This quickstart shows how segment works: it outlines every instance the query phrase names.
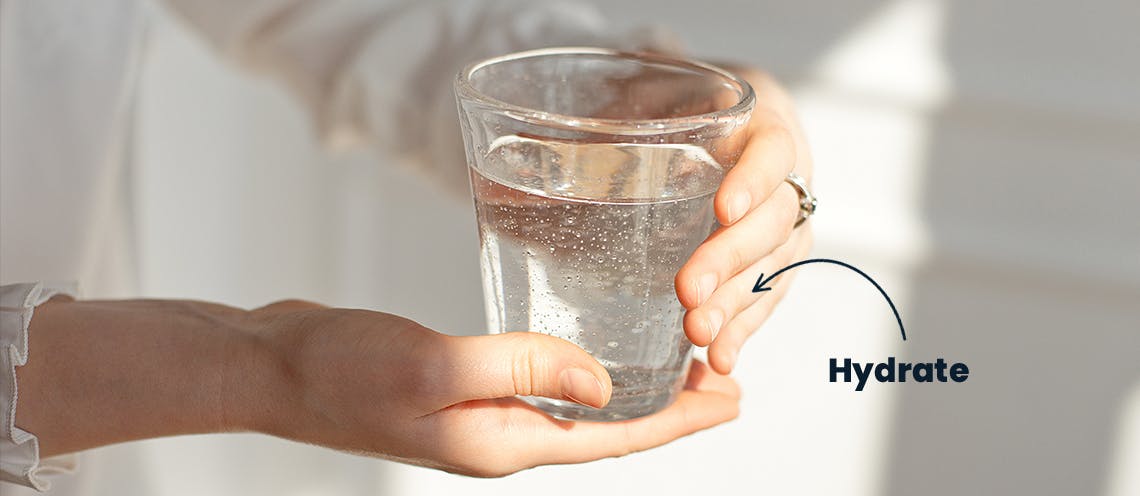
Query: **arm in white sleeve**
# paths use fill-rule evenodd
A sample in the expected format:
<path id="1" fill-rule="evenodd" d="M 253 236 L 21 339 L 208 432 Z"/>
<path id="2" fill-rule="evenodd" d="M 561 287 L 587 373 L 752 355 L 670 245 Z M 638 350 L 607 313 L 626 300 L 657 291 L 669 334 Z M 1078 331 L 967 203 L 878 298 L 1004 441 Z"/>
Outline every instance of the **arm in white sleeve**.
<path id="1" fill-rule="evenodd" d="M 675 40 L 662 30 L 641 29 L 628 33 L 615 33 L 596 9 L 580 3 L 515 0 L 410 1 L 368 0 L 164 0 L 224 54 L 263 73 L 271 74 L 287 84 L 309 111 L 324 142 L 336 147 L 370 142 L 400 156 L 444 182 L 449 190 L 467 192 L 463 154 L 452 90 L 454 75 L 467 63 L 490 56 L 545 46 L 574 45 L 672 49 Z"/>
<path id="2" fill-rule="evenodd" d="M 15 415 L 18 396 L 15 368 L 27 364 L 28 354 L 28 330 L 35 307 L 63 291 L 59 289 L 49 289 L 38 283 L 0 285 L 0 419 L 3 432 L 0 436 L 0 480 L 19 484 L 41 490 L 48 490 L 51 485 L 49 480 L 52 475 L 72 472 L 76 465 L 76 456 L 72 454 L 40 460 L 38 439 L 32 434 L 17 427 Z"/>

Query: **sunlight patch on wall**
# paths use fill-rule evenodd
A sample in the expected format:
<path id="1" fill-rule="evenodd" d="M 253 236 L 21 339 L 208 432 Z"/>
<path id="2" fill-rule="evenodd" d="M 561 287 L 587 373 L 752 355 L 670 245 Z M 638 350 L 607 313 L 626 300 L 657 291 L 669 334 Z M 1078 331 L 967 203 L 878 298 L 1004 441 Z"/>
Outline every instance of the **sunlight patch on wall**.
<path id="1" fill-rule="evenodd" d="M 817 63 L 815 73 L 819 79 L 851 91 L 863 92 L 926 109 L 935 107 L 945 102 L 951 92 L 951 74 L 942 55 L 946 6 L 942 0 L 900 0 L 891 3 L 856 28 Z"/>
<path id="2" fill-rule="evenodd" d="M 843 255 L 848 262 L 877 265 L 893 296 L 904 310 L 912 300 L 911 273 L 930 253 L 930 235 L 923 218 L 924 200 L 922 196 L 932 134 L 932 115 L 946 103 L 951 93 L 951 74 L 941 53 L 946 7 L 940 0 L 902 0 L 888 3 L 854 27 L 831 48 L 822 55 L 805 81 L 791 87 L 813 149 L 816 171 L 815 188 L 820 200 L 820 214 L 814 219 L 818 239 L 814 256 Z M 843 474 L 849 494 L 879 494 L 884 485 L 897 391 L 881 391 L 875 405 L 863 407 L 866 426 L 843 445 L 861 447 L 857 467 L 849 467 Z M 876 357 L 901 353 L 901 342 L 884 337 L 873 338 Z M 877 328 L 888 329 L 886 316 Z"/>

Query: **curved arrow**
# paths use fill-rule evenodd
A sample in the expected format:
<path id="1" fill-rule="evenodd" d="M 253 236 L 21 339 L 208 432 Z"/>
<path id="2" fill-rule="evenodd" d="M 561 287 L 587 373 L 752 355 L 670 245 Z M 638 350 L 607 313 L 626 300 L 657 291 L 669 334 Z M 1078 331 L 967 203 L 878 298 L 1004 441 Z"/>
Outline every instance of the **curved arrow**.
<path id="1" fill-rule="evenodd" d="M 898 323 L 903 340 L 906 340 L 905 330 L 899 313 L 892 300 L 882 287 L 873 279 L 868 275 L 859 269 L 851 265 L 841 261 L 829 259 L 809 259 L 794 263 L 775 272 L 766 278 L 764 274 L 761 274 L 752 290 L 755 293 L 771 290 L 773 288 L 764 286 L 769 283 L 775 278 L 787 271 L 802 265 L 813 263 L 828 263 L 838 265 L 849 269 L 859 274 L 872 283 L 884 297 L 890 306 Z"/>

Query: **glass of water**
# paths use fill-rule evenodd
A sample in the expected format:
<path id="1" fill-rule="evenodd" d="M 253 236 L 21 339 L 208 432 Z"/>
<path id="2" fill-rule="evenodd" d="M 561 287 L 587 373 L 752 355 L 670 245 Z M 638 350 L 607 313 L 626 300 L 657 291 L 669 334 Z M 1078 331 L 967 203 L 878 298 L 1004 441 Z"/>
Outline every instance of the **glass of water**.
<path id="1" fill-rule="evenodd" d="M 597 409 L 566 401 L 535 397 L 522 398 L 553 416 L 564 419 L 602 421 L 630 419 L 657 412 L 672 402 L 685 383 L 692 348 L 682 329 L 684 311 L 675 294 L 674 275 L 715 226 L 712 198 L 724 175 L 741 156 L 745 127 L 755 101 L 752 88 L 743 80 L 715 66 L 658 55 L 587 48 L 558 48 L 517 53 L 473 64 L 460 73 L 455 85 L 477 215 L 489 333 L 528 331 L 558 336 L 582 347 L 606 367 L 613 381 L 613 394 L 606 408 Z"/>

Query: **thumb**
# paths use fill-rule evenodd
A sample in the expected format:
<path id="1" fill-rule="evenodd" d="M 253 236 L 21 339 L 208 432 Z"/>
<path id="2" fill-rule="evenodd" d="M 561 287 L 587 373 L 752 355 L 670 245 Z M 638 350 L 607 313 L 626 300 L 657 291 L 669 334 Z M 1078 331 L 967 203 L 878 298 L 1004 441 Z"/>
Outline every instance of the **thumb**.
<path id="1" fill-rule="evenodd" d="M 559 338 L 532 332 L 512 332 L 503 334 L 464 337 L 450 336 L 444 340 L 444 352 L 436 356 L 445 361 L 444 368 L 448 373 L 440 389 L 449 405 L 465 401 L 508 397 L 516 395 L 537 396 L 570 401 L 601 409 L 608 402 L 612 391 L 611 380 L 605 368 L 581 348 L 570 342 Z"/>

